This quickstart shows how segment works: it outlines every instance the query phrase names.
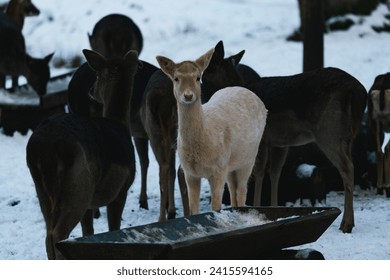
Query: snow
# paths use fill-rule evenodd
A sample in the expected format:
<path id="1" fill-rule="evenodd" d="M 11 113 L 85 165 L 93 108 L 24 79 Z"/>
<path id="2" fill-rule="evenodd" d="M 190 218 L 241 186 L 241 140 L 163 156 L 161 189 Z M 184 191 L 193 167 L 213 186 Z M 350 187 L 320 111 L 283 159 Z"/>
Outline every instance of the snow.
<path id="1" fill-rule="evenodd" d="M 313 172 L 316 167 L 315 165 L 312 165 L 304 163 L 302 164 L 301 164 L 297 167 L 296 174 L 298 178 L 307 178 L 311 177 L 311 176 Z"/>
<path id="2" fill-rule="evenodd" d="M 34 4 L 42 11 L 38 17 L 26 18 L 24 30 L 28 52 L 33 56 L 42 57 L 54 51 L 53 64 L 60 59 L 69 61 L 76 55 L 82 57 L 81 49 L 89 47 L 87 33 L 92 31 L 94 24 L 107 13 L 123 13 L 129 16 L 139 25 L 144 37 L 144 48 L 139 58 L 156 65 L 155 55 L 165 55 L 176 61 L 196 58 L 214 46 L 222 39 L 228 56 L 246 49 L 242 63 L 250 65 L 262 76 L 297 74 L 302 70 L 302 43 L 286 42 L 285 38 L 299 25 L 299 14 L 296 0 L 221 0 L 207 1 L 195 0 L 190 1 L 168 0 L 164 1 L 156 0 L 141 1 L 133 0 L 82 0 L 53 1 L 49 0 L 33 0 Z M 37 260 L 46 259 L 45 244 L 45 226 L 32 180 L 26 164 L 25 146 L 32 132 L 24 136 L 17 133 L 11 138 L 0 133 L 0 260 Z M 354 192 L 355 226 L 351 234 L 344 234 L 338 229 L 341 221 L 341 214 L 316 242 L 297 247 L 321 251 L 328 260 L 390 260 L 390 247 L 388 234 L 390 227 L 390 200 L 382 195 L 377 195 L 375 189 L 362 190 L 356 185 Z M 370 28 L 371 24 L 380 25 L 389 9 L 382 4 L 370 17 L 352 17 L 359 23 L 347 31 L 334 32 L 325 35 L 325 66 L 339 67 L 353 75 L 368 89 L 376 76 L 390 70 L 390 37 L 388 33 L 376 33 Z M 150 163 L 148 177 L 149 210 L 140 209 L 138 203 L 140 188 L 140 176 L 139 171 L 129 193 L 123 217 L 122 228 L 157 222 L 159 211 L 158 167 L 150 148 Z M 343 192 L 332 192 L 327 195 L 326 205 L 343 209 L 344 203 Z M 209 199 L 210 195 L 208 184 L 203 181 L 201 197 L 201 212 L 210 211 Z M 95 221 L 95 233 L 107 231 L 105 208 L 101 208 L 103 217 Z M 179 216 L 183 215 L 179 191 L 176 191 L 176 204 Z M 69 238 L 74 238 L 82 236 L 78 225 Z M 64 69 L 53 69 L 54 74 Z"/>
<path id="3" fill-rule="evenodd" d="M 137 243 L 162 243 L 183 242 L 200 238 L 209 237 L 217 234 L 231 232 L 239 230 L 243 228 L 251 228 L 272 222 L 273 221 L 267 219 L 264 214 L 260 214 L 253 209 L 246 212 L 223 210 L 216 213 L 212 212 L 205 215 L 202 223 L 196 222 L 195 223 L 186 218 L 185 217 L 186 226 L 185 230 L 171 229 L 167 233 L 164 229 L 153 224 L 147 227 L 135 228 L 125 231 L 126 237 L 122 242 Z M 291 219 L 292 217 L 287 217 Z"/>

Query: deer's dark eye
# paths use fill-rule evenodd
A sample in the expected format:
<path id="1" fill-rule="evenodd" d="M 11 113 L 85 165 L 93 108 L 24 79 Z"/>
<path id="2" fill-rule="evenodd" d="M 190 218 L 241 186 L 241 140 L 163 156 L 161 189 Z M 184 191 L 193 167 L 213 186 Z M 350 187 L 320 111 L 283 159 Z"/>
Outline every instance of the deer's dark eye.
<path id="1" fill-rule="evenodd" d="M 200 77 L 197 77 L 197 81 L 200 81 Z"/>
<path id="2" fill-rule="evenodd" d="M 174 81 L 177 82 L 180 80 L 176 77 L 175 79 L 174 77 Z"/>

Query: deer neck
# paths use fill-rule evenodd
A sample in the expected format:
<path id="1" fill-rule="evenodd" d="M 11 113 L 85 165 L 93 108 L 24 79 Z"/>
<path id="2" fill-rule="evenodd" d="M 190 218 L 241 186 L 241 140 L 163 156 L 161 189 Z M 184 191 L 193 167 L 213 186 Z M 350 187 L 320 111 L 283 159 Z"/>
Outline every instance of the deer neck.
<path id="1" fill-rule="evenodd" d="M 199 141 L 205 137 L 206 137 L 205 131 L 206 129 L 206 125 L 204 121 L 204 115 L 202 107 L 200 100 L 197 100 L 196 102 L 190 105 L 182 104 L 178 104 L 178 135 L 180 140 L 184 147 L 194 147 L 198 145 L 196 144 L 204 141 Z"/>
<path id="2" fill-rule="evenodd" d="M 132 86 L 132 79 L 127 79 L 117 84 L 111 88 L 112 92 L 112 97 L 108 102 L 103 105 L 103 117 L 113 120 L 123 125 L 127 130 L 130 134 L 130 119 L 132 91 L 133 91 Z"/>

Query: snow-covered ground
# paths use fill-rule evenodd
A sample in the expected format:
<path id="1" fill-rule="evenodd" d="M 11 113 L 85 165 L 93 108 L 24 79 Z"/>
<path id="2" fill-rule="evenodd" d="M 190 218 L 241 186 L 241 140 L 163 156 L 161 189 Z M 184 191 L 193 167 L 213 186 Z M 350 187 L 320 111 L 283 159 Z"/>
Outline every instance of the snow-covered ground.
<path id="1" fill-rule="evenodd" d="M 71 60 L 76 55 L 81 56 L 81 50 L 89 47 L 87 35 L 99 19 L 109 13 L 120 13 L 128 15 L 139 25 L 144 37 L 144 48 L 139 58 L 156 65 L 155 55 L 165 55 L 177 61 L 196 58 L 215 45 L 219 40 L 223 40 L 228 55 L 246 50 L 242 62 L 252 67 L 263 76 L 296 74 L 302 71 L 302 43 L 287 42 L 285 38 L 299 25 L 297 0 L 221 0 L 207 1 L 151 0 L 145 1 L 105 0 L 32 0 L 42 12 L 38 17 L 25 19 L 24 32 L 28 51 L 32 56 L 42 57 L 54 51 L 54 60 L 59 59 Z M 44 243 L 45 235 L 45 226 L 31 177 L 25 161 L 25 148 L 31 132 L 24 136 L 17 133 L 11 138 L 0 133 L 0 260 L 29 260 L 46 259 Z M 326 259 L 341 260 L 390 260 L 389 232 L 390 226 L 390 200 L 376 194 L 375 190 L 362 190 L 357 186 L 354 193 L 355 225 L 352 234 L 344 234 L 338 229 L 342 214 L 316 242 L 300 247 L 321 250 Z M 372 24 L 381 25 L 388 10 L 383 4 L 369 17 L 352 17 L 358 23 L 348 31 L 330 33 L 325 36 L 325 65 L 342 68 L 360 80 L 368 90 L 376 76 L 390 70 L 390 33 L 376 33 L 370 28 Z M 127 227 L 154 222 L 158 219 L 159 204 L 158 167 L 150 150 L 150 163 L 148 178 L 149 210 L 139 209 L 138 202 L 140 179 L 139 172 L 128 196 L 122 226 Z M 343 210 L 343 192 L 330 192 L 327 197 L 326 206 L 334 206 Z M 209 188 L 205 181 L 202 188 L 201 210 L 208 211 Z M 105 218 L 95 219 L 95 233 L 107 231 Z M 178 190 L 176 200 L 179 215 L 183 214 Z M 82 236 L 79 225 L 72 233 L 71 237 Z M 63 69 L 53 69 L 55 73 Z M 103 217 L 106 211 L 102 208 Z"/>

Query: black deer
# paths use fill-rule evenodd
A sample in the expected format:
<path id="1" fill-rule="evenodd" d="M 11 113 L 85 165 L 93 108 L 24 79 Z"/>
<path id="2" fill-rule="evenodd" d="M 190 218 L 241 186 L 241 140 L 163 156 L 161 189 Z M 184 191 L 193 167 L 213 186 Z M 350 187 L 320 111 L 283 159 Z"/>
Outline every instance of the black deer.
<path id="1" fill-rule="evenodd" d="M 33 58 L 26 53 L 25 41 L 20 29 L 8 16 L 0 12 L 0 88 L 6 88 L 6 75 L 12 75 L 12 84 L 11 93 L 18 85 L 18 77 L 21 75 L 26 77 L 27 81 L 36 92 L 41 96 L 46 95 L 47 85 L 50 78 L 50 72 L 49 63 L 53 55 L 51 54 L 42 59 Z"/>
<path id="2" fill-rule="evenodd" d="M 67 238 L 76 225 L 81 221 L 83 236 L 93 234 L 93 209 L 106 205 L 110 231 L 119 229 L 128 191 L 134 180 L 135 174 L 135 163 L 134 148 L 132 144 L 130 130 L 130 106 L 132 95 L 134 77 L 139 65 L 137 51 L 130 51 L 121 59 L 107 59 L 96 52 L 85 50 L 83 52 L 90 66 L 98 73 L 99 77 L 96 82 L 91 97 L 103 105 L 103 117 L 95 118 L 78 116 L 74 114 L 63 114 L 44 121 L 36 128 L 27 145 L 27 163 L 34 181 L 40 205 L 46 224 L 47 231 L 46 244 L 48 259 L 56 259 L 63 257 L 55 247 L 56 242 Z"/>
<path id="3" fill-rule="evenodd" d="M 148 209 L 147 193 L 147 172 L 149 164 L 148 149 L 148 136 L 144 129 L 143 125 L 140 118 L 140 109 L 144 92 L 150 77 L 158 68 L 144 61 L 141 61 L 143 65 L 136 74 L 134 80 L 133 95 L 131 105 L 131 114 L 130 118 L 131 126 L 131 133 L 136 147 L 140 162 L 141 168 L 141 180 L 140 207 L 143 208 Z M 82 64 L 74 74 L 68 86 L 68 105 L 71 113 L 83 116 L 101 116 L 102 112 L 102 105 L 90 98 L 89 93 L 92 89 L 97 76 L 92 68 L 86 63 Z"/>
<path id="4" fill-rule="evenodd" d="M 177 109 L 176 100 L 172 93 L 174 88 L 172 82 L 161 70 L 157 70 L 151 77 L 145 91 L 143 104 L 141 108 L 141 116 L 144 127 L 149 137 L 152 148 L 159 166 L 159 180 L 161 197 L 160 204 L 160 212 L 159 221 L 175 218 L 176 214 L 174 199 L 174 187 L 176 175 L 176 168 L 175 164 L 176 150 L 177 126 Z M 228 86 L 241 85 L 242 81 L 235 67 L 242 58 L 244 51 L 230 57 L 224 59 L 224 47 L 221 40 L 216 46 L 213 56 L 208 67 L 204 72 L 202 79 L 202 103 L 207 102 L 215 91 Z M 182 168 L 178 168 L 178 177 L 181 194 L 183 202 L 184 215 L 189 215 L 188 196 Z"/>
<path id="5" fill-rule="evenodd" d="M 129 50 L 135 50 L 141 53 L 143 46 L 143 37 L 140 30 L 133 20 L 124 15 L 118 14 L 109 14 L 98 21 L 95 25 L 92 34 L 88 34 L 91 48 L 96 51 L 107 57 L 116 56 L 120 57 Z"/>
<path id="6" fill-rule="evenodd" d="M 385 133 L 390 133 L 390 73 L 384 73 L 386 74 L 379 75 L 375 78 L 374 82 L 369 91 L 368 108 L 368 114 L 370 131 L 375 138 L 377 174 L 377 183 L 378 193 L 382 194 L 385 189 L 387 197 L 390 197 L 390 145 L 387 143 L 383 143 Z"/>
<path id="7" fill-rule="evenodd" d="M 38 16 L 40 13 L 39 9 L 30 1 L 32 0 L 10 0 L 6 7 L 5 12 L 16 24 L 20 29 L 21 30 L 23 29 L 25 17 L 30 16 Z"/>
<path id="8" fill-rule="evenodd" d="M 271 205 L 277 205 L 279 178 L 290 146 L 300 146 L 314 141 L 320 149 L 339 172 L 343 180 L 345 199 L 343 218 L 339 229 L 346 233 L 350 233 L 354 225 L 353 201 L 354 169 L 351 152 L 354 139 L 359 129 L 366 104 L 367 94 L 365 89 L 358 80 L 342 70 L 335 68 L 324 68 L 291 76 L 261 78 L 247 87 L 253 91 L 261 98 L 268 110 L 267 124 L 259 150 L 258 161 L 254 170 L 255 186 L 254 205 L 260 205 L 263 178 L 265 174 L 267 162 L 269 161 L 271 188 Z"/>
<path id="9" fill-rule="evenodd" d="M 89 35 L 90 43 L 93 50 L 98 52 L 107 57 L 122 57 L 128 50 L 133 49 L 141 52 L 143 41 L 141 33 L 136 24 L 126 16 L 118 14 L 111 14 L 104 17 L 96 23 L 92 35 Z M 131 131 L 140 161 L 141 169 L 141 178 L 140 207 L 148 210 L 147 191 L 147 172 L 149 164 L 148 149 L 148 137 L 144 129 L 140 119 L 139 112 L 145 88 L 150 77 L 158 68 L 142 60 L 143 67 L 135 74 L 133 96 L 131 106 Z M 68 104 L 69 108 L 72 113 L 84 116 L 101 116 L 102 106 L 89 97 L 89 93 L 96 79 L 95 72 L 89 67 L 88 63 L 83 63 L 74 74 L 68 86 Z"/>

